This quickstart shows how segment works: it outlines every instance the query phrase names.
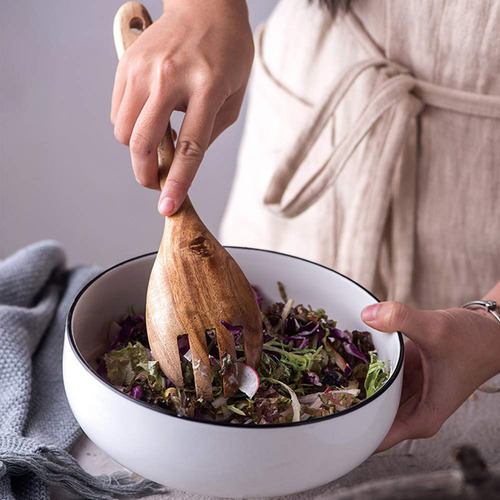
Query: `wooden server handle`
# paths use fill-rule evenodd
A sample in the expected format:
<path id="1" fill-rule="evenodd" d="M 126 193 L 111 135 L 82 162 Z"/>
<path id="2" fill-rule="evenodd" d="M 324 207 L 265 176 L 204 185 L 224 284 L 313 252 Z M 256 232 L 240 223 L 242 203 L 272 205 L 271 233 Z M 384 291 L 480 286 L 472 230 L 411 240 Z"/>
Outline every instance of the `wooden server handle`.
<path id="1" fill-rule="evenodd" d="M 114 41 L 117 54 L 120 59 L 124 53 L 152 23 L 151 17 L 148 11 L 141 3 L 134 1 L 129 1 L 121 6 L 117 12 L 114 19 L 113 28 Z M 158 149 L 159 179 L 161 188 L 165 181 L 174 156 L 175 148 L 172 135 L 171 126 L 169 122 L 166 132 Z M 133 33 L 133 29 L 139 30 L 141 33 Z"/>

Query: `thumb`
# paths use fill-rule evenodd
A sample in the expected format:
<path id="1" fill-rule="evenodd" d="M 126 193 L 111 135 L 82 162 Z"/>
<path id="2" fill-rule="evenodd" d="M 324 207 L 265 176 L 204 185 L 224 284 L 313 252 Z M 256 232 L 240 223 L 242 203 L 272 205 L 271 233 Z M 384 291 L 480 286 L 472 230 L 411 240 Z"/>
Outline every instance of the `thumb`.
<path id="1" fill-rule="evenodd" d="M 419 310 L 399 302 L 388 301 L 371 305 L 363 309 L 361 316 L 362 320 L 370 326 L 380 331 L 386 332 L 401 331 L 409 338 L 415 341 L 420 341 L 426 337 L 433 323 L 433 315 L 434 311 Z"/>

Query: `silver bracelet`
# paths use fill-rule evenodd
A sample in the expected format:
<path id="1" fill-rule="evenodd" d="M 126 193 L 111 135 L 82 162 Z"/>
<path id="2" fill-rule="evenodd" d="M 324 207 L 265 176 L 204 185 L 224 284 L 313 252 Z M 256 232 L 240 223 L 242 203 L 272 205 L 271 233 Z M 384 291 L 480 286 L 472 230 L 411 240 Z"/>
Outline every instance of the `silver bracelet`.
<path id="1" fill-rule="evenodd" d="M 472 301 L 467 303 L 462 306 L 463 308 L 474 309 L 479 307 L 485 309 L 490 313 L 500 322 L 500 315 L 497 311 L 497 303 L 492 300 L 481 301 L 480 299 L 476 301 Z M 483 392 L 490 393 L 495 393 L 500 392 L 499 380 L 500 375 L 496 375 L 487 383 L 482 384 L 478 389 Z"/>
<path id="2" fill-rule="evenodd" d="M 500 313 L 496 312 L 497 308 L 497 303 L 492 300 L 481 301 L 481 300 L 474 301 L 468 302 L 461 307 L 465 308 L 472 309 L 480 307 L 491 313 L 500 323 Z"/>

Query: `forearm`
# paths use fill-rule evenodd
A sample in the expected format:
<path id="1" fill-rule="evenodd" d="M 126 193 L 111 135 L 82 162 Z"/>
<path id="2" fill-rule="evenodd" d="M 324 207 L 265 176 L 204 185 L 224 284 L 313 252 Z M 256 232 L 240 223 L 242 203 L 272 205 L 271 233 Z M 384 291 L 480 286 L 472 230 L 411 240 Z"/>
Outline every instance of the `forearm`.
<path id="1" fill-rule="evenodd" d="M 247 4 L 246 0 L 186 0 L 191 3 L 200 2 L 211 2 L 214 9 L 219 9 L 219 8 L 227 10 L 229 9 L 235 12 L 236 15 L 243 15 L 248 18 L 248 11 Z M 163 11 L 165 12 L 167 5 L 173 0 L 163 0 Z"/>

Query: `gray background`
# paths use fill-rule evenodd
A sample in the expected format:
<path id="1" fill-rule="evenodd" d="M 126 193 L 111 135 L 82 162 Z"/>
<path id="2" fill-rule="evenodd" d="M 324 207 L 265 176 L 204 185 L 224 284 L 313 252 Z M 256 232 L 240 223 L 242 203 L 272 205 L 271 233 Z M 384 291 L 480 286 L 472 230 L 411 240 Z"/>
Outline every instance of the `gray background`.
<path id="1" fill-rule="evenodd" d="M 112 19 L 123 0 L 51 0 L 44 2 L 24 0 L 0 0 L 0 259 L 31 242 L 49 238 L 59 240 L 67 250 L 69 263 L 95 263 L 106 266 L 136 255 L 157 249 L 162 233 L 162 218 L 156 211 L 158 193 L 143 188 L 136 183 L 130 164 L 128 149 L 115 140 L 109 118 L 111 95 L 117 61 L 112 38 Z M 209 229 L 216 233 L 231 186 L 244 119 L 244 110 L 237 123 L 220 136 L 210 148 L 190 193 L 194 204 Z M 269 14 L 277 0 L 249 0 L 249 8 L 253 28 Z M 144 0 L 154 20 L 161 14 L 161 0 Z M 179 124 L 179 116 L 172 121 Z"/>

